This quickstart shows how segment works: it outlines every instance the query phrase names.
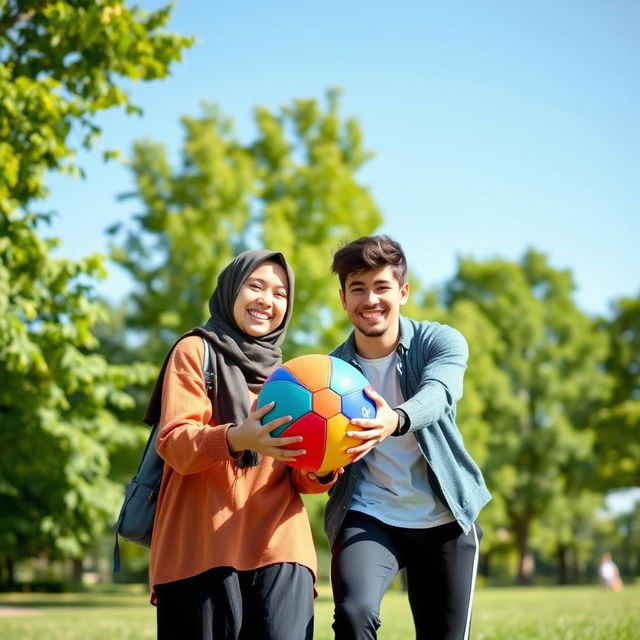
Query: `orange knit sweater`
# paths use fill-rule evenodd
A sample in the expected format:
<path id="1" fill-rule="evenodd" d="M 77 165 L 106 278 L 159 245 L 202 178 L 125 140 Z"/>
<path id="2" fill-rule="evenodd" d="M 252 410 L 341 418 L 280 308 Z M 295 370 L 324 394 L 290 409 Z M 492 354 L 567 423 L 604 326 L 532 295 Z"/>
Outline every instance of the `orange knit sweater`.
<path id="1" fill-rule="evenodd" d="M 229 566 L 239 570 L 250 570 L 279 562 L 294 562 L 307 567 L 316 578 L 316 555 L 307 514 L 299 493 L 322 493 L 333 483 L 322 484 L 270 457 L 262 456 L 259 465 L 245 469 L 238 468 L 227 446 L 226 433 L 230 425 L 217 425 L 204 385 L 202 371 L 204 348 L 201 338 L 192 336 L 181 340 L 175 348 L 165 373 L 157 450 L 165 462 L 151 545 L 150 582 L 153 586 L 193 576 L 215 567 Z"/>

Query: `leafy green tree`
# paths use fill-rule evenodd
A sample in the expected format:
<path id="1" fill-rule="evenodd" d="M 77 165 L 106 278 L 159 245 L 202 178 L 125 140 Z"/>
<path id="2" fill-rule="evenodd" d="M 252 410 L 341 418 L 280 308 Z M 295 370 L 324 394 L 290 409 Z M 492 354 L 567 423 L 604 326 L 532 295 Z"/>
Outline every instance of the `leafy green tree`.
<path id="1" fill-rule="evenodd" d="M 208 316 L 207 303 L 220 269 L 235 255 L 245 249 L 263 245 L 284 252 L 296 274 L 295 314 L 287 346 L 287 357 L 313 350 L 327 350 L 342 339 L 348 324 L 340 309 L 337 280 L 329 272 L 332 255 L 340 241 L 372 233 L 382 219 L 366 187 L 357 182 L 356 173 L 371 155 L 363 149 L 361 130 L 355 120 L 340 121 L 338 92 L 330 91 L 325 110 L 314 100 L 298 100 L 274 113 L 262 106 L 254 110 L 256 137 L 245 144 L 237 140 L 232 123 L 216 106 L 207 105 L 201 118 L 183 117 L 185 136 L 180 167 L 172 168 L 165 147 L 149 140 L 135 144 L 132 164 L 137 186 L 134 196 L 142 201 L 143 209 L 133 226 L 114 225 L 113 258 L 131 274 L 136 286 L 128 304 L 128 325 L 143 333 L 145 348 L 160 363 L 167 347 L 179 333 L 203 321 Z"/>
<path id="2" fill-rule="evenodd" d="M 530 538 L 533 525 L 548 515 L 561 496 L 579 494 L 583 485 L 576 481 L 576 470 L 593 470 L 593 443 L 592 418 L 608 393 L 608 380 L 600 366 L 606 355 L 605 335 L 596 329 L 592 320 L 578 309 L 572 297 L 574 287 L 570 273 L 554 269 L 540 253 L 530 249 L 519 263 L 498 260 L 479 262 L 469 259 L 461 260 L 456 274 L 445 290 L 445 300 L 449 308 L 469 300 L 485 318 L 492 331 L 483 345 L 497 370 L 485 379 L 476 381 L 483 401 L 483 416 L 490 429 L 486 448 L 488 454 L 484 468 L 491 489 L 507 519 L 507 528 L 514 534 L 519 555 L 518 577 L 523 584 L 530 581 L 534 568 Z"/>
<path id="3" fill-rule="evenodd" d="M 611 397 L 607 407 L 600 411 L 597 417 L 596 434 L 596 449 L 599 459 L 599 476 L 602 488 L 609 490 L 627 487 L 640 486 L 640 296 L 633 298 L 621 298 L 614 303 L 611 318 L 601 320 L 601 325 L 609 334 L 610 350 L 605 366 L 613 381 Z"/>
<path id="4" fill-rule="evenodd" d="M 127 229 L 123 240 L 117 245 L 118 234 L 125 231 L 120 223 L 109 230 L 115 237 L 112 257 L 132 276 L 134 289 L 127 302 L 125 315 L 127 326 L 141 334 L 147 358 L 161 362 L 168 345 L 183 331 L 206 319 L 207 303 L 219 272 L 234 255 L 245 249 L 246 228 L 250 221 L 249 198 L 253 191 L 254 165 L 251 155 L 234 140 L 231 123 L 214 107 L 206 107 L 202 118 L 182 117 L 185 134 L 181 168 L 175 173 L 169 162 L 167 151 L 163 145 L 148 140 L 135 142 L 131 164 L 138 191 L 122 197 L 137 197 L 145 210 L 136 216 L 133 228 Z"/>
<path id="5" fill-rule="evenodd" d="M 46 196 L 45 178 L 48 171 L 82 173 L 73 161 L 75 140 L 88 149 L 99 133 L 95 115 L 113 106 L 136 112 L 123 85 L 126 80 L 148 80 L 164 77 L 190 39 L 163 32 L 171 11 L 168 7 L 149 13 L 113 0 L 23 0 L 0 0 L 0 257 L 0 561 L 6 581 L 11 581 L 14 561 L 40 553 L 77 557 L 113 517 L 121 489 L 109 480 L 109 453 L 138 435 L 118 422 L 112 410 L 132 403 L 122 388 L 148 380 L 147 367 L 110 365 L 96 350 L 98 345 L 91 329 L 106 313 L 95 297 L 92 283 L 106 273 L 99 255 L 73 261 L 52 256 L 57 241 L 41 239 L 41 228 L 48 218 L 33 211 L 37 201 Z"/>
<path id="6" fill-rule="evenodd" d="M 615 554 L 619 559 L 622 571 L 626 576 L 633 577 L 640 575 L 640 499 L 633 504 L 632 508 L 629 512 L 618 515 L 615 522 L 617 526 L 617 534 L 619 542 L 619 552 Z"/>
<path id="7" fill-rule="evenodd" d="M 383 220 L 367 188 L 356 180 L 356 174 L 372 154 L 364 149 L 361 128 L 353 118 L 341 123 L 339 116 L 339 95 L 337 91 L 329 91 L 327 110 L 323 112 L 316 100 L 295 100 L 292 106 L 283 108 L 279 114 L 272 114 L 264 108 L 258 108 L 255 113 L 260 135 L 254 146 L 258 168 L 259 192 L 263 206 L 258 218 L 262 223 L 264 244 L 282 250 L 289 259 L 296 274 L 296 299 L 292 333 L 286 349 L 291 356 L 313 350 L 328 351 L 341 342 L 351 326 L 342 310 L 338 294 L 339 283 L 336 277 L 330 274 L 330 263 L 339 243 L 373 233 Z M 289 128 L 293 131 L 289 140 L 284 136 Z"/>
<path id="8" fill-rule="evenodd" d="M 544 517 L 536 522 L 532 538 L 534 547 L 555 564 L 557 572 L 557 580 L 559 584 L 567 584 L 576 582 L 584 578 L 590 561 L 593 557 L 597 522 L 596 515 L 603 502 L 603 495 L 584 488 L 579 491 L 575 489 L 557 497 Z"/>
<path id="9" fill-rule="evenodd" d="M 465 337 L 469 346 L 469 363 L 465 374 L 463 396 L 458 404 L 456 420 L 467 448 L 485 474 L 488 470 L 490 447 L 494 433 L 490 420 L 493 413 L 508 410 L 512 401 L 508 376 L 496 363 L 495 346 L 499 341 L 499 334 L 488 316 L 482 313 L 474 301 L 460 297 L 454 300 L 448 298 L 444 290 L 421 291 L 419 282 L 411 278 L 412 293 L 408 304 L 403 310 L 408 316 L 448 324 L 459 330 Z M 493 491 L 492 500 L 483 509 L 481 519 L 483 533 L 480 572 L 487 578 L 492 577 L 495 560 L 505 554 L 509 548 L 510 534 L 504 526 L 507 521 L 504 497 L 500 492 Z M 500 481 L 509 483 L 513 481 L 510 468 L 500 470 L 506 477 Z"/>

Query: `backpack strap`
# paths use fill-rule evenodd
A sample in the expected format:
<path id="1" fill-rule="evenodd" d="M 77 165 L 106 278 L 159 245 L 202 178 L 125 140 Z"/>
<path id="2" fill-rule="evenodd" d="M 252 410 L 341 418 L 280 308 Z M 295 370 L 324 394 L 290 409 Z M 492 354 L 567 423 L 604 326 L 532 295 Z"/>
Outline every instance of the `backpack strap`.
<path id="1" fill-rule="evenodd" d="M 203 336 L 201 336 L 204 346 L 203 365 L 202 369 L 204 382 L 208 396 L 213 386 L 214 373 L 212 364 L 214 360 L 213 348 L 210 342 Z M 120 570 L 120 556 L 118 534 L 118 523 L 116 523 L 115 542 L 114 547 L 113 570 L 114 574 Z M 141 464 L 144 458 L 144 454 L 149 446 L 155 447 L 155 436 L 158 428 L 157 424 L 153 427 L 140 463 Z M 126 505 L 126 497 L 125 502 L 121 510 L 121 517 L 122 511 Z M 137 470 L 140 471 L 140 464 Z"/>
<path id="2" fill-rule="evenodd" d="M 204 345 L 203 368 L 203 375 L 206 391 L 209 394 L 213 386 L 213 378 L 214 374 L 212 365 L 214 356 L 212 352 L 213 348 L 210 342 L 203 336 L 201 336 Z"/>

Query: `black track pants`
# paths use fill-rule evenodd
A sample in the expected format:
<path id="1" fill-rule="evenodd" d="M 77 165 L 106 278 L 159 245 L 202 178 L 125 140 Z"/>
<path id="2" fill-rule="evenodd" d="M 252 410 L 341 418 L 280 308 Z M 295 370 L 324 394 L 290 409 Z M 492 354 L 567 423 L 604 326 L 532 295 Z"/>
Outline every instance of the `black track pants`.
<path id="1" fill-rule="evenodd" d="M 307 568 L 293 563 L 280 563 L 249 571 L 237 571 L 228 567 L 215 568 L 190 578 L 156 586 L 158 640 L 311 640 L 313 633 L 313 576 Z"/>
<path id="2" fill-rule="evenodd" d="M 333 628 L 336 640 L 369 640 L 377 638 L 377 630 L 380 626 L 380 604 L 386 590 L 400 569 L 406 568 L 408 595 L 418 640 L 468 640 L 473 596 L 478 561 L 479 541 L 482 532 L 476 523 L 466 536 L 455 522 L 428 529 L 408 529 L 387 525 L 372 517 L 351 510 L 347 515 L 332 550 L 331 576 L 335 607 Z"/>

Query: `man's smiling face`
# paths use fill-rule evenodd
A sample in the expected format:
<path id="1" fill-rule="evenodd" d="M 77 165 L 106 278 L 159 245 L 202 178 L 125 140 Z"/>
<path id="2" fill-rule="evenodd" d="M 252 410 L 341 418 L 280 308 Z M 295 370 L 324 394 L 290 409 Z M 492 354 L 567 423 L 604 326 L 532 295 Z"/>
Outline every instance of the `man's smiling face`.
<path id="1" fill-rule="evenodd" d="M 356 330 L 368 338 L 374 338 L 397 334 L 400 308 L 407 300 L 409 286 L 406 282 L 400 285 L 391 266 L 387 266 L 381 269 L 371 270 L 350 274 L 346 277 L 344 290 L 339 291 L 342 304 Z"/>

